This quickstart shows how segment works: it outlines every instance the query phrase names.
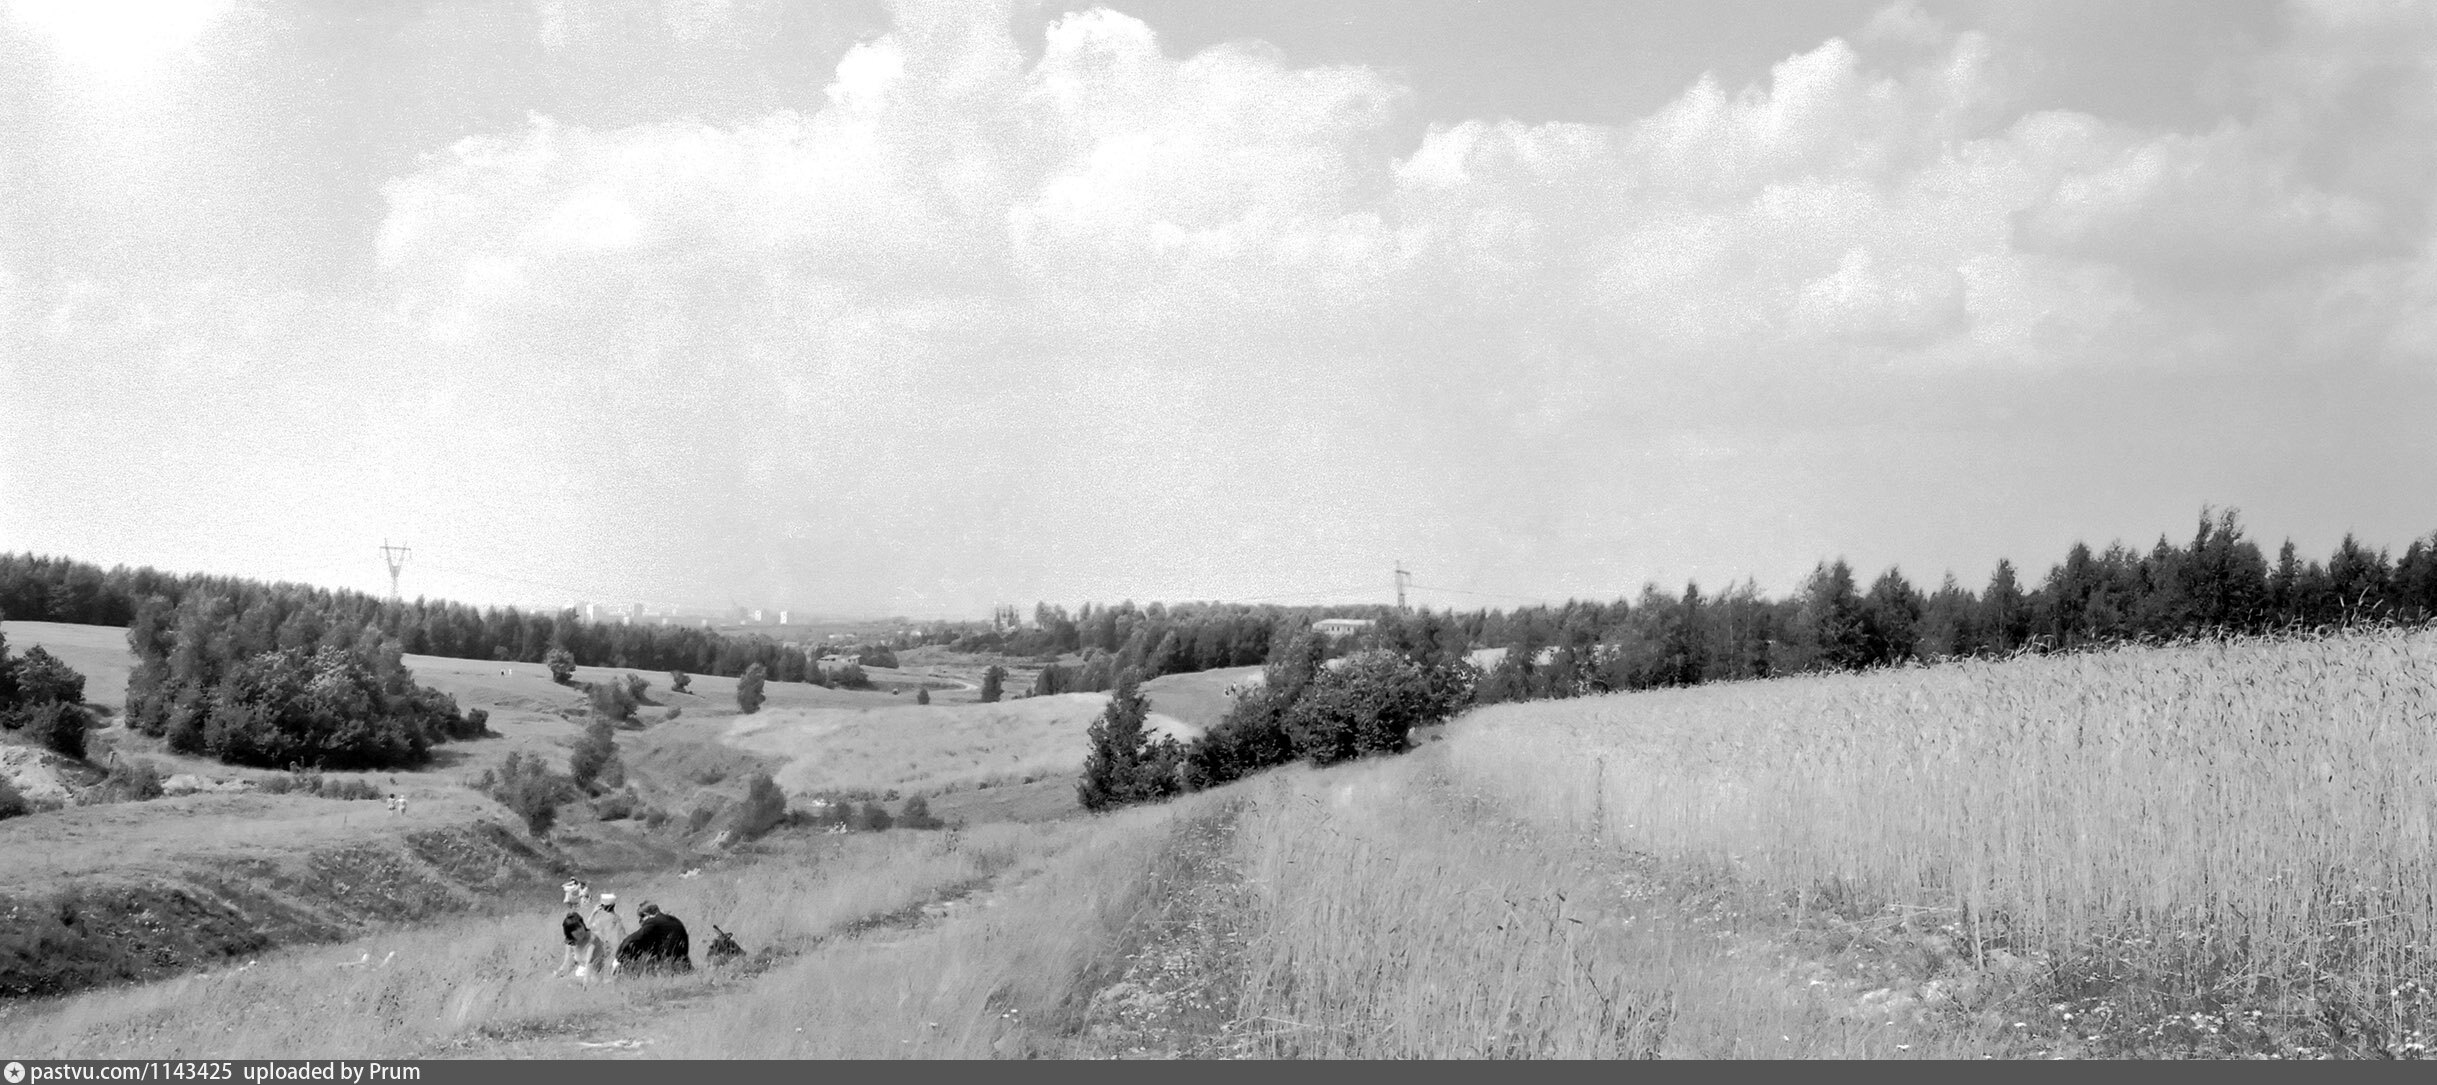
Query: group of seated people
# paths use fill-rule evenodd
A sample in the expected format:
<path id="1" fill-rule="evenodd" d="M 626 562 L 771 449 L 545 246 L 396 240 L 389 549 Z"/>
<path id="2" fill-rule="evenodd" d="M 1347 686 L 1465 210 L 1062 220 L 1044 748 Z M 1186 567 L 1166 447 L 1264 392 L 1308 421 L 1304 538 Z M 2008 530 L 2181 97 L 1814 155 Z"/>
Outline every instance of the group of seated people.
<path id="1" fill-rule="evenodd" d="M 683 923 L 648 901 L 638 911 L 638 927 L 627 934 L 614 892 L 601 894 L 596 900 L 585 883 L 573 879 L 562 886 L 570 911 L 562 918 L 562 933 L 566 947 L 556 976 L 572 972 L 580 979 L 617 974 L 685 973 L 692 970 L 689 937 Z"/>

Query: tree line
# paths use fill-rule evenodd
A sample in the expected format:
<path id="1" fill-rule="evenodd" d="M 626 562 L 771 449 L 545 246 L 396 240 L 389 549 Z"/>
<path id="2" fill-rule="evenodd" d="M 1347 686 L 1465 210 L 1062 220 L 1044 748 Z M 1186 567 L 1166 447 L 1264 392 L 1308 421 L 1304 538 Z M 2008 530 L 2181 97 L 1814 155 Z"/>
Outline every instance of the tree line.
<path id="1" fill-rule="evenodd" d="M 565 648 L 580 665 L 736 676 L 757 663 L 776 681 L 821 681 L 813 656 L 766 637 L 726 635 L 689 627 L 610 624 L 585 620 L 573 609 L 550 614 L 437 600 L 390 601 L 359 592 L 202 574 L 171 575 L 148 567 L 103 569 L 87 562 L 29 554 L 0 554 L 0 610 L 16 619 L 126 627 L 132 623 L 141 600 L 158 596 L 177 608 L 193 596 L 222 599 L 241 622 L 289 646 L 317 642 L 328 627 L 373 628 L 398 641 L 405 653 L 540 664 L 552 648 Z"/>
<path id="2" fill-rule="evenodd" d="M 1985 586 L 1974 592 L 1950 575 L 1926 593 L 1891 567 L 1864 585 L 1844 559 L 1821 563 L 1792 597 L 1770 601 L 1748 580 L 1711 596 L 1692 583 L 1677 595 L 1647 585 L 1637 599 L 1446 615 L 1465 641 L 1508 650 L 1484 675 L 1476 698 L 1483 703 L 1883 666 L 1951 658 L 2068 650 L 2126 642 L 2160 642 L 2194 636 L 2307 630 L 2368 620 L 2420 625 L 2437 618 L 2437 534 L 2411 542 L 2398 559 L 2346 535 L 2326 562 L 2302 558 L 2288 540 L 2272 562 L 2246 534 L 2235 510 L 2203 510 L 2190 541 L 2178 545 L 2163 536 L 2145 552 L 2114 543 L 2101 552 L 2077 542 L 2038 584 L 2024 583 L 2011 561 L 2000 559 Z"/>
<path id="3" fill-rule="evenodd" d="M 1071 686 L 1067 689 L 1110 689 L 1118 672 L 1132 670 L 1140 681 L 1168 674 L 1264 664 L 1281 643 L 1278 630 L 1298 628 L 1325 616 L 1373 617 L 1387 609 L 1375 606 L 1286 607 L 1281 605 L 1205 602 L 1135 604 L 1128 600 L 1113 604 L 1084 603 L 1078 610 L 1038 602 L 1028 626 L 1011 607 L 1000 607 L 988 629 L 960 632 L 941 626 L 936 640 L 960 651 L 993 652 L 1014 656 L 1109 655 L 1109 670 L 1095 685 Z"/>

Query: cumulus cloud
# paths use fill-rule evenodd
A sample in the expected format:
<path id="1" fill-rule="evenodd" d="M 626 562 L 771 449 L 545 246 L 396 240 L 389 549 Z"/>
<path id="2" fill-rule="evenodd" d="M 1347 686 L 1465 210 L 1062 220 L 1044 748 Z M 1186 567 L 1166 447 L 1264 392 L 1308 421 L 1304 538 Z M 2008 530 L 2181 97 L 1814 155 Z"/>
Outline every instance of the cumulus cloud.
<path id="1" fill-rule="evenodd" d="M 1903 480 L 1923 506 L 1969 507 L 1982 481 L 1882 462 L 1889 446 L 2004 471 L 2006 458 L 1956 428 L 2062 409 L 2095 382 L 2172 383 L 2177 373 L 2303 376 L 2342 364 L 2411 372 L 2435 348 L 2429 18 L 2408 6 L 2299 4 L 2279 43 L 2244 62 L 2239 108 L 2189 131 L 2023 104 L 2030 61 L 2004 35 L 1948 25 L 1905 3 L 1783 62 L 1749 87 L 1704 77 L 1650 115 L 1619 125 L 1435 118 L 1412 140 L 1413 88 L 1364 66 L 1302 66 L 1255 42 L 1171 57 L 1150 25 L 1105 9 L 1055 19 L 1029 60 L 1005 7 L 908 0 L 892 7 L 892 28 L 845 51 L 819 99 L 743 117 L 590 126 L 547 115 L 452 144 L 386 184 L 377 247 L 381 352 L 469 424 L 505 429 L 546 417 L 640 429 L 650 441 L 595 443 L 566 472 L 686 494 L 708 527 L 662 549 L 709 549 L 783 595 L 851 567 L 951 607 L 1023 584 L 1092 595 L 1261 591 L 1269 569 L 1373 563 L 1381 545 L 1440 555 L 1450 576 L 1616 592 L 1621 577 L 1760 573 L 1775 586 L 1825 552 L 1896 541 L 1861 528 L 1853 473 Z M 737 16 L 723 3 L 667 4 L 670 34 L 713 39 Z M 561 45 L 580 30 L 571 8 L 539 23 Z M 1986 538 L 1942 550 L 1994 560 Z M 2227 417 L 2274 420 L 2256 403 Z"/>

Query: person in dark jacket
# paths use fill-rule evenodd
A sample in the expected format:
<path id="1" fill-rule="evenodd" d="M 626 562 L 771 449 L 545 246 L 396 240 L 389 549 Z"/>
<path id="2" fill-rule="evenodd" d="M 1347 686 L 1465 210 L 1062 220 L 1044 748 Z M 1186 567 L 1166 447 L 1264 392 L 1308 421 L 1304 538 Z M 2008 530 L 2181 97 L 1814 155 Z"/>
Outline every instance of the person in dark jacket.
<path id="1" fill-rule="evenodd" d="M 616 956 L 620 973 L 681 973 L 692 971 L 688 933 L 681 922 L 661 911 L 656 904 L 646 902 L 638 912 L 639 926 L 619 946 Z"/>

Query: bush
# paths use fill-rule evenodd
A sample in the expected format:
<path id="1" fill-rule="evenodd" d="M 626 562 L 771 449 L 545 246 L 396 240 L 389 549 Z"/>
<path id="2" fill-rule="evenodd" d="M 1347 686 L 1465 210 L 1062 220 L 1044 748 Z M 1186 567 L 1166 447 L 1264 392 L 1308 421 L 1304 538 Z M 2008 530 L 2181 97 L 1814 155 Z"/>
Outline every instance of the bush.
<path id="1" fill-rule="evenodd" d="M 384 793 L 369 781 L 358 779 L 331 779 L 318 770 L 298 768 L 282 775 L 264 779 L 257 784 L 258 790 L 271 794 L 296 794 L 309 797 L 350 801 L 380 799 Z"/>
<path id="2" fill-rule="evenodd" d="M 569 760 L 569 777 L 575 786 L 591 796 L 619 788 L 625 784 L 624 770 L 614 738 L 614 728 L 607 719 L 594 719 L 571 752 Z"/>
<path id="3" fill-rule="evenodd" d="M 603 822 L 633 818 L 641 804 L 635 793 L 629 789 L 610 794 L 596 799 L 593 805 L 596 819 Z"/>
<path id="4" fill-rule="evenodd" d="M 740 710 L 747 714 L 756 713 L 765 700 L 763 689 L 766 678 L 765 668 L 757 662 L 748 667 L 737 683 L 736 697 Z"/>
<path id="5" fill-rule="evenodd" d="M 300 648 L 266 653 L 239 662 L 202 703 L 180 705 L 172 710 L 171 743 L 174 750 L 189 719 L 199 723 L 199 749 L 229 763 L 269 767 L 297 764 L 336 769 L 373 769 L 420 765 L 428 761 L 430 744 L 466 727 L 451 698 L 417 686 L 400 690 L 384 680 L 360 654 L 327 646 L 307 656 Z"/>
<path id="6" fill-rule="evenodd" d="M 830 672 L 828 676 L 834 688 L 866 690 L 875 688 L 860 664 L 849 662 Z"/>
<path id="7" fill-rule="evenodd" d="M 669 674 L 672 691 L 676 693 L 687 693 L 691 675 L 679 670 L 671 670 Z"/>
<path id="8" fill-rule="evenodd" d="M 0 776 L 0 820 L 25 815 L 32 812 L 31 804 L 6 776 Z"/>
<path id="9" fill-rule="evenodd" d="M 895 823 L 906 829 L 925 830 L 944 828 L 944 822 L 931 814 L 926 798 L 918 795 L 906 801 Z"/>
<path id="10" fill-rule="evenodd" d="M 547 834 L 554 825 L 558 807 L 573 798 L 577 790 L 572 780 L 551 770 L 541 758 L 518 751 L 511 753 L 496 772 L 486 771 L 477 788 L 500 802 L 524 821 L 532 835 L 538 838 Z"/>
<path id="11" fill-rule="evenodd" d="M 622 723 L 633 721 L 639 703 L 629 684 L 613 681 L 596 683 L 588 683 L 585 688 L 593 713 L 607 720 Z"/>
<path id="12" fill-rule="evenodd" d="M 1007 673 L 1004 667 L 994 664 L 985 671 L 978 699 L 982 703 L 997 703 L 1003 695 L 1003 685 Z"/>
<path id="13" fill-rule="evenodd" d="M 136 759 L 120 759 L 114 763 L 99 787 L 108 801 L 142 801 L 160 798 L 165 792 L 163 779 L 156 766 L 148 760 Z"/>
<path id="14" fill-rule="evenodd" d="M 487 726 L 488 716 L 487 709 L 476 707 L 465 712 L 465 730 L 469 733 L 467 737 L 488 736 L 494 734 Z"/>
<path id="15" fill-rule="evenodd" d="M 737 841 L 751 840 L 762 836 L 786 818 L 786 796 L 771 776 L 765 773 L 756 773 L 749 780 L 747 795 L 731 822 L 731 831 Z"/>
<path id="16" fill-rule="evenodd" d="M 624 678 L 625 689 L 630 699 L 638 703 L 645 701 L 647 693 L 650 687 L 650 682 L 639 674 L 629 673 Z"/>
<path id="17" fill-rule="evenodd" d="M 1391 652 L 1370 650 L 1347 658 L 1341 668 L 1316 672 L 1300 698 L 1281 715 L 1280 722 L 1300 757 L 1324 765 L 1372 754 L 1405 751 L 1412 728 L 1446 720 L 1456 707 L 1429 668 Z"/>
<path id="18" fill-rule="evenodd" d="M 931 699 L 929 694 L 927 688 L 918 688 L 915 700 L 916 704 L 921 705 L 927 705 L 931 703 Z"/>
<path id="19" fill-rule="evenodd" d="M 317 791 L 319 797 L 336 800 L 359 801 L 383 798 L 383 792 L 369 781 L 361 779 L 345 780 L 323 780 Z"/>
<path id="20" fill-rule="evenodd" d="M 549 671 L 554 682 L 563 685 L 571 685 L 577 666 L 574 655 L 565 648 L 552 648 L 546 653 L 544 662 Z"/>
<path id="21" fill-rule="evenodd" d="M 885 808 L 875 801 L 866 800 L 858 812 L 852 827 L 877 831 L 885 831 L 892 827 L 894 820 Z"/>
<path id="22" fill-rule="evenodd" d="M 714 807 L 706 805 L 696 807 L 690 811 L 687 822 L 687 833 L 701 832 L 718 814 Z"/>
<path id="23" fill-rule="evenodd" d="M 656 806 L 650 806 L 644 816 L 644 820 L 648 829 L 657 830 L 665 826 L 671 819 L 671 815 L 663 808 Z"/>
<path id="24" fill-rule="evenodd" d="M 56 702 L 74 705 L 82 703 L 86 679 L 37 644 L 12 664 L 0 662 L 0 666 L 12 666 L 16 691 L 15 696 L 17 704 L 34 705 Z"/>
<path id="25" fill-rule="evenodd" d="M 861 649 L 856 656 L 856 662 L 865 667 L 877 667 L 889 669 L 897 669 L 900 663 L 892 651 L 884 646 L 872 646 Z"/>
<path id="26" fill-rule="evenodd" d="M 21 720 L 19 729 L 48 749 L 68 757 L 83 760 L 87 749 L 87 734 L 92 722 L 91 713 L 80 704 L 72 702 L 48 701 L 15 711 Z"/>

